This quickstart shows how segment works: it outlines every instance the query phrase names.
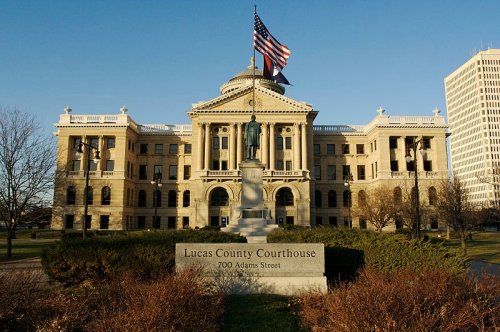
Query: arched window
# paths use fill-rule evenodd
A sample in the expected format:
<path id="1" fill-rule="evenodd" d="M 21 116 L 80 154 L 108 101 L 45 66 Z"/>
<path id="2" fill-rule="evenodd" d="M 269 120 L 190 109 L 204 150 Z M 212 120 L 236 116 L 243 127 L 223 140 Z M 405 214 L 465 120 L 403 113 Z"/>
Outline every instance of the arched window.
<path id="1" fill-rule="evenodd" d="M 190 205 L 190 192 L 191 191 L 187 190 L 183 192 L 183 207 L 189 207 Z"/>
<path id="2" fill-rule="evenodd" d="M 343 206 L 346 207 L 352 206 L 351 194 L 349 190 L 344 190 L 343 195 Z"/>
<path id="3" fill-rule="evenodd" d="M 153 203 L 153 207 L 161 207 L 162 195 L 161 191 L 159 190 L 155 190 L 157 191 L 154 191 Z M 155 201 L 156 198 L 156 203 Z"/>
<path id="4" fill-rule="evenodd" d="M 227 206 L 229 202 L 229 198 L 227 193 L 225 189 L 221 188 L 217 188 L 212 192 L 210 202 L 210 206 Z"/>
<path id="5" fill-rule="evenodd" d="M 435 188 L 436 187 L 431 187 L 428 189 L 429 205 L 433 206 L 437 204 L 437 192 Z"/>
<path id="6" fill-rule="evenodd" d="M 101 205 L 110 205 L 111 199 L 111 189 L 107 186 L 106 186 L 102 188 L 101 195 Z M 128 188 L 127 193 L 127 204 L 129 201 L 129 195 L 130 193 Z"/>
<path id="7" fill-rule="evenodd" d="M 67 205 L 75 205 L 76 203 L 76 190 L 74 186 L 71 186 L 67 188 Z"/>
<path id="8" fill-rule="evenodd" d="M 400 187 L 395 187 L 393 191 L 393 195 L 394 203 L 398 205 L 402 203 L 402 191 Z"/>
<path id="9" fill-rule="evenodd" d="M 277 206 L 293 206 L 294 202 L 294 199 L 292 191 L 288 188 L 283 188 L 279 189 L 276 195 L 276 202 Z"/>
<path id="10" fill-rule="evenodd" d="M 322 192 L 318 190 L 316 190 L 315 193 L 315 205 L 317 208 L 321 208 L 322 206 Z"/>
<path id="11" fill-rule="evenodd" d="M 365 206 L 366 204 L 366 192 L 364 190 L 360 190 L 358 193 L 358 206 Z"/>
<path id="12" fill-rule="evenodd" d="M 138 207 L 146 207 L 147 198 L 147 194 L 145 190 L 140 190 L 138 194 Z"/>
<path id="13" fill-rule="evenodd" d="M 176 207 L 177 205 L 177 194 L 175 190 L 170 190 L 168 193 L 168 207 Z"/>
<path id="14" fill-rule="evenodd" d="M 87 199 L 87 203 L 88 205 L 92 205 L 93 203 L 93 188 L 90 186 L 85 189 L 87 190 L 84 190 L 84 198 L 86 195 Z M 84 203 L 85 205 L 85 202 Z"/>
<path id="15" fill-rule="evenodd" d="M 337 194 L 335 190 L 330 190 L 328 193 L 328 207 L 337 207 Z"/>

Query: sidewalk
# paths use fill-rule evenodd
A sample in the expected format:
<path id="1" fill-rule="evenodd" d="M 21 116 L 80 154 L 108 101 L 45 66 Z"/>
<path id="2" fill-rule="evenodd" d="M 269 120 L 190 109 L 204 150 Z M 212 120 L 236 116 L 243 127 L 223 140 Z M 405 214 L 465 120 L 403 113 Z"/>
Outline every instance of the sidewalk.
<path id="1" fill-rule="evenodd" d="M 483 261 L 475 260 L 471 260 L 469 263 L 469 275 L 474 275 L 479 276 L 483 273 L 486 273 L 498 276 L 500 276 L 500 265 L 496 264 L 488 263 Z"/>
<path id="2" fill-rule="evenodd" d="M 48 283 L 50 280 L 48 276 L 44 273 L 40 257 L 37 258 L 31 258 L 20 260 L 9 261 L 0 263 L 0 273 L 9 272 L 16 272 L 20 273 L 25 272 L 31 272 L 39 274 L 39 283 Z"/>

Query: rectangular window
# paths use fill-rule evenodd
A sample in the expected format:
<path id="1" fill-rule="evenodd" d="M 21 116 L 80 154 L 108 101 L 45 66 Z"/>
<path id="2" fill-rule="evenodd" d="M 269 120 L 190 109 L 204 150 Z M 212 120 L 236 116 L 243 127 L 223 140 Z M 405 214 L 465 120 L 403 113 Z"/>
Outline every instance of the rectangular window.
<path id="1" fill-rule="evenodd" d="M 316 219 L 316 225 L 321 225 L 323 224 L 322 219 L 322 217 L 321 216 L 317 216 Z"/>
<path id="2" fill-rule="evenodd" d="M 223 138 L 222 136 L 222 149 L 228 149 L 228 137 L 224 136 Z"/>
<path id="3" fill-rule="evenodd" d="M 356 144 L 356 150 L 357 154 L 364 154 L 364 144 Z"/>
<path id="4" fill-rule="evenodd" d="M 189 180 L 191 175 L 191 165 L 184 165 L 184 180 Z"/>
<path id="5" fill-rule="evenodd" d="M 177 180 L 177 165 L 169 165 L 169 180 Z"/>
<path id="6" fill-rule="evenodd" d="M 358 176 L 358 180 L 364 180 L 366 179 L 365 170 L 365 165 L 358 165 L 357 168 Z"/>
<path id="7" fill-rule="evenodd" d="M 342 165 L 342 168 L 343 180 L 349 179 L 350 177 L 350 165 Z"/>
<path id="8" fill-rule="evenodd" d="M 292 149 L 292 137 L 285 137 L 285 149 Z"/>
<path id="9" fill-rule="evenodd" d="M 97 163 L 95 163 L 92 159 L 89 166 L 89 171 L 96 171 L 97 169 Z"/>
<path id="10" fill-rule="evenodd" d="M 155 144 L 155 154 L 163 154 L 163 144 Z"/>
<path id="11" fill-rule="evenodd" d="M 144 216 L 138 216 L 137 219 L 137 228 L 140 229 L 145 229 L 146 223 L 146 217 Z"/>
<path id="12" fill-rule="evenodd" d="M 276 163 L 276 169 L 279 170 L 283 170 L 284 168 L 283 160 L 277 160 Z"/>
<path id="13" fill-rule="evenodd" d="M 73 229 L 74 227 L 74 215 L 66 215 L 65 218 L 65 229 Z"/>
<path id="14" fill-rule="evenodd" d="M 114 160 L 106 160 L 106 169 L 104 170 L 109 171 L 114 171 Z"/>
<path id="15" fill-rule="evenodd" d="M 432 161 L 428 160 L 424 160 L 424 171 L 432 171 Z"/>
<path id="16" fill-rule="evenodd" d="M 336 180 L 336 165 L 328 165 L 327 168 L 327 179 L 330 180 Z"/>
<path id="17" fill-rule="evenodd" d="M 73 147 L 74 149 L 78 149 L 80 144 L 82 140 L 81 141 L 81 137 L 73 137 L 72 140 Z"/>
<path id="18" fill-rule="evenodd" d="M 398 138 L 396 137 L 390 137 L 389 139 L 389 143 L 390 149 L 397 149 L 398 147 Z"/>
<path id="19" fill-rule="evenodd" d="M 147 180 L 148 176 L 147 175 L 147 165 L 139 165 L 139 180 Z"/>
<path id="20" fill-rule="evenodd" d="M 71 164 L 71 171 L 80 171 L 80 160 L 73 160 Z"/>
<path id="21" fill-rule="evenodd" d="M 100 218 L 100 229 L 109 229 L 109 215 L 101 215 Z"/>
<path id="22" fill-rule="evenodd" d="M 106 140 L 106 146 L 108 149 L 113 148 L 115 148 L 115 137 L 108 137 Z"/>
<path id="23" fill-rule="evenodd" d="M 219 170 L 219 160 L 213 160 L 212 163 L 212 170 Z"/>
<path id="24" fill-rule="evenodd" d="M 335 155 L 335 144 L 327 144 L 327 154 L 330 155 Z"/>
<path id="25" fill-rule="evenodd" d="M 163 173 L 162 170 L 162 165 L 155 165 L 154 168 L 154 174 L 158 174 L 158 173 L 162 174 Z"/>
<path id="26" fill-rule="evenodd" d="M 170 144 L 169 149 L 169 154 L 178 154 L 178 144 Z"/>
<path id="27" fill-rule="evenodd" d="M 377 142 L 378 141 L 374 140 L 374 149 L 376 152 L 377 148 Z"/>
<path id="28" fill-rule="evenodd" d="M 228 170 L 228 164 L 226 160 L 221 160 L 221 170 Z"/>
<path id="29" fill-rule="evenodd" d="M 185 144 L 184 147 L 184 153 L 187 154 L 191 154 L 192 146 L 191 144 Z"/>
<path id="30" fill-rule="evenodd" d="M 288 160 L 286 161 L 285 162 L 285 169 L 289 171 L 293 170 L 292 169 L 292 161 Z"/>
<path id="31" fill-rule="evenodd" d="M 128 140 L 128 149 L 130 152 L 132 145 L 132 144 L 131 140 Z"/>
<path id="32" fill-rule="evenodd" d="M 321 178 L 321 166 L 319 165 L 314 165 L 314 175 L 316 180 L 320 180 Z"/>
<path id="33" fill-rule="evenodd" d="M 99 141 L 97 137 L 89 137 L 88 140 L 88 144 L 92 146 L 93 147 L 98 148 L 98 141 Z"/>
<path id="34" fill-rule="evenodd" d="M 379 176 L 378 175 L 378 162 L 375 162 L 375 177 Z"/>
<path id="35" fill-rule="evenodd" d="M 176 229 L 176 217 L 174 216 L 169 216 L 167 219 L 167 228 L 170 229 Z"/>
<path id="36" fill-rule="evenodd" d="M 329 216 L 329 224 L 330 226 L 337 227 L 338 226 L 337 221 L 337 217 L 335 216 Z"/>
<path id="37" fill-rule="evenodd" d="M 283 150 L 283 138 L 282 136 L 278 136 L 276 142 L 277 146 L 277 150 Z"/>
<path id="38" fill-rule="evenodd" d="M 147 154 L 148 152 L 148 144 L 140 144 L 140 154 Z"/>
<path id="39" fill-rule="evenodd" d="M 431 147 L 431 138 L 427 137 L 424 137 L 422 140 L 423 148 L 426 149 L 430 149 Z"/>
<path id="40" fill-rule="evenodd" d="M 350 148 L 349 144 L 342 144 L 342 154 L 350 154 Z"/>
<path id="41" fill-rule="evenodd" d="M 397 160 L 391 160 L 390 164 L 391 166 L 391 171 L 395 172 L 399 171 L 399 165 Z"/>
<path id="42" fill-rule="evenodd" d="M 314 150 L 313 151 L 314 155 L 316 156 L 320 155 L 321 151 L 320 150 L 320 144 L 314 144 L 313 147 Z"/>
<path id="43" fill-rule="evenodd" d="M 184 216 L 183 218 L 182 216 L 182 223 L 183 229 L 189 229 L 189 218 L 188 216 Z"/>
<path id="44" fill-rule="evenodd" d="M 213 150 L 219 150 L 220 148 L 220 141 L 218 136 L 214 136 L 212 142 L 212 146 Z"/>
<path id="45" fill-rule="evenodd" d="M 412 171 L 416 170 L 414 168 L 414 163 L 415 162 L 411 161 L 406 163 L 407 167 L 407 171 Z"/>

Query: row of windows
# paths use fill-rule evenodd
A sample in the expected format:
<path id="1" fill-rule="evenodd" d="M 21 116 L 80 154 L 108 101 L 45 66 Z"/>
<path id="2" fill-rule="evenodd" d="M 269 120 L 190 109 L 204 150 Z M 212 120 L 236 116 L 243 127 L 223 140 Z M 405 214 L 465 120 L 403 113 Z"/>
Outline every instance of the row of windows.
<path id="1" fill-rule="evenodd" d="M 336 145 L 334 144 L 328 144 L 326 145 L 327 151 L 326 155 L 335 155 L 336 153 Z M 350 154 L 350 144 L 341 144 L 341 154 Z M 322 154 L 321 145 L 319 144 L 314 144 L 313 147 L 314 151 L 314 155 L 318 156 Z M 365 154 L 364 144 L 356 144 L 356 154 Z"/>
<path id="2" fill-rule="evenodd" d="M 111 137 L 104 137 L 105 143 L 105 147 L 108 149 L 115 148 L 116 140 L 114 136 L 109 136 Z M 86 143 L 95 148 L 99 148 L 99 138 L 97 137 L 87 137 L 86 139 Z M 78 149 L 81 142 L 82 142 L 82 138 L 80 137 L 72 137 L 72 146 L 74 149 Z"/>
<path id="3" fill-rule="evenodd" d="M 168 180 L 177 180 L 178 178 L 178 166 L 176 165 L 169 165 L 168 168 Z M 148 177 L 148 165 L 139 165 L 139 180 L 146 180 L 152 177 Z M 191 175 L 191 166 L 189 165 L 184 165 L 184 180 L 189 180 L 189 179 Z M 163 174 L 163 165 L 154 165 L 153 172 L 153 174 L 159 174 L 157 173 Z"/>
<path id="4" fill-rule="evenodd" d="M 337 165 L 327 165 L 327 180 L 337 180 Z M 366 180 L 365 165 L 357 165 L 357 180 Z M 342 179 L 345 180 L 350 178 L 351 172 L 350 165 L 342 165 Z M 315 180 L 321 180 L 322 176 L 321 169 L 321 165 L 315 165 L 314 170 Z"/>
<path id="5" fill-rule="evenodd" d="M 114 160 L 105 160 L 104 165 L 104 171 L 114 171 L 114 168 L 115 164 Z M 72 160 L 70 168 L 71 171 L 80 171 L 81 167 L 81 160 Z M 96 163 L 92 161 L 89 164 L 89 171 L 96 171 L 97 169 L 97 163 Z"/>
<path id="6" fill-rule="evenodd" d="M 76 203 L 77 192 L 75 186 L 71 186 L 67 188 L 66 203 L 68 205 L 75 205 Z M 111 201 L 111 190 L 107 185 L 101 189 L 101 205 L 110 205 Z M 89 186 L 84 192 L 83 196 L 84 200 L 82 204 L 85 204 L 85 196 L 87 197 L 87 204 L 92 206 L 94 199 L 93 188 Z M 87 195 L 85 195 L 86 191 Z"/>
<path id="7" fill-rule="evenodd" d="M 131 226 L 129 220 L 132 221 L 132 217 L 127 216 L 127 228 L 146 229 L 146 216 L 137 216 L 137 225 Z M 75 226 L 75 215 L 67 214 L 69 215 L 65 215 L 65 223 L 64 228 L 69 229 L 73 229 Z M 109 215 L 100 215 L 99 218 L 99 229 L 109 229 Z M 167 223 L 166 228 L 171 229 L 176 229 L 177 217 L 175 216 L 167 216 Z M 153 215 L 151 225 L 155 229 L 161 229 L 161 216 L 156 216 L 156 221 Z M 182 229 L 189 229 L 189 216 L 182 216 Z M 91 230 L 92 226 L 92 216 L 88 214 L 86 222 L 86 228 Z"/>
<path id="8" fill-rule="evenodd" d="M 179 145 L 177 144 L 169 144 L 169 149 L 168 154 L 178 154 L 179 152 Z M 154 144 L 154 154 L 158 154 L 160 155 L 164 153 L 164 145 L 162 144 Z M 148 154 L 148 149 L 149 145 L 145 143 L 141 143 L 140 146 L 140 151 L 139 149 L 140 154 Z M 184 154 L 191 154 L 192 149 L 192 145 L 190 144 L 184 144 Z"/>

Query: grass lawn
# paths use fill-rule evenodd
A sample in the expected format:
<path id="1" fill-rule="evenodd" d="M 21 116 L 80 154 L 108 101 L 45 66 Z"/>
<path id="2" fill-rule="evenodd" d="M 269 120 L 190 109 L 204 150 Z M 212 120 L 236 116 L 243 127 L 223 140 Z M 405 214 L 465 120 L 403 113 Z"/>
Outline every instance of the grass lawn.
<path id="1" fill-rule="evenodd" d="M 495 232 L 473 231 L 472 234 L 472 240 L 467 240 L 467 253 L 470 259 L 485 261 L 489 263 L 500 264 L 500 232 Z M 451 240 L 445 240 L 446 233 L 441 233 L 444 238 L 437 238 L 437 233 L 433 232 L 431 233 L 425 233 L 434 238 L 434 241 L 442 241 L 445 246 L 461 249 L 460 239 L 452 234 Z"/>
<path id="2" fill-rule="evenodd" d="M 14 239 L 13 242 L 12 256 L 12 260 L 17 260 L 29 258 L 40 257 L 43 247 L 47 246 L 54 242 L 54 239 L 41 239 L 37 240 L 25 239 Z M 6 257 L 7 245 L 5 237 L 4 239 L 0 239 L 0 262 L 3 262 L 7 260 Z"/>
<path id="3" fill-rule="evenodd" d="M 271 331 L 273 332 L 300 331 L 298 320 L 296 316 L 292 315 L 288 306 L 288 296 L 272 295 L 260 294 L 258 295 L 233 295 L 229 297 L 228 311 L 224 316 L 225 318 L 223 331 L 257 331 L 262 332 Z"/>

